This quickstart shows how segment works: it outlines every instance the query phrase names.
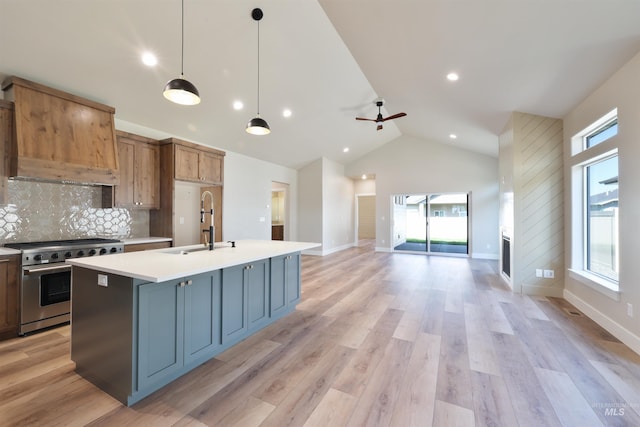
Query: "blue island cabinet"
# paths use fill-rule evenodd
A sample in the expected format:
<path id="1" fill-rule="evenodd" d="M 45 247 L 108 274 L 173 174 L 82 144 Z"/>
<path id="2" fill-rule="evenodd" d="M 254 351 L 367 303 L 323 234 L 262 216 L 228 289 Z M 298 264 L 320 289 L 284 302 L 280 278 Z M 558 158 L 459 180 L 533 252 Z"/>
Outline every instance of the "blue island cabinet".
<path id="1" fill-rule="evenodd" d="M 300 273 L 300 253 L 280 256 L 271 258 L 271 269 L 270 306 L 270 317 L 276 318 L 284 314 L 288 313 L 290 307 L 298 303 L 300 299 Z"/>
<path id="2" fill-rule="evenodd" d="M 224 345 L 235 343 L 245 337 L 247 333 L 263 326 L 269 322 L 268 301 L 269 277 L 269 260 L 261 260 L 243 265 L 223 269 L 222 276 L 222 341 Z"/>
<path id="3" fill-rule="evenodd" d="M 300 296 L 300 253 L 292 253 L 162 282 L 152 282 L 73 265 L 72 278 L 71 358 L 76 363 L 76 372 L 128 406 L 135 403 L 259 330 L 294 310 Z"/>
<path id="4" fill-rule="evenodd" d="M 143 284 L 138 287 L 138 333 L 139 339 L 137 363 L 138 371 L 138 388 L 143 389 L 174 376 L 182 370 L 183 366 L 191 364 L 200 359 L 210 359 L 221 345 L 220 322 L 220 314 L 221 274 L 219 270 L 175 281 Z"/>

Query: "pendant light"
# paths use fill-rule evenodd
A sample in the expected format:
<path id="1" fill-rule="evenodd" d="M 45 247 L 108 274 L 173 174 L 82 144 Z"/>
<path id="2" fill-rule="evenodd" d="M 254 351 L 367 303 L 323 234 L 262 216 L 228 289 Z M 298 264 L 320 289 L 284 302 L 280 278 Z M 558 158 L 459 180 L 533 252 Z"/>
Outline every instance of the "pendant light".
<path id="1" fill-rule="evenodd" d="M 263 11 L 259 8 L 254 8 L 251 15 L 254 20 L 258 22 L 258 58 L 257 98 L 257 114 L 247 125 L 246 132 L 255 135 L 265 135 L 270 133 L 270 129 L 268 123 L 260 117 L 259 109 L 260 95 L 260 49 L 259 22 L 263 16 Z"/>
<path id="2" fill-rule="evenodd" d="M 184 0 L 182 0 L 182 12 L 181 59 L 181 72 L 180 77 L 169 81 L 165 86 L 163 94 L 166 99 L 175 103 L 183 105 L 194 105 L 199 104 L 201 100 L 197 88 L 190 82 L 184 79 L 183 68 L 184 70 Z"/>

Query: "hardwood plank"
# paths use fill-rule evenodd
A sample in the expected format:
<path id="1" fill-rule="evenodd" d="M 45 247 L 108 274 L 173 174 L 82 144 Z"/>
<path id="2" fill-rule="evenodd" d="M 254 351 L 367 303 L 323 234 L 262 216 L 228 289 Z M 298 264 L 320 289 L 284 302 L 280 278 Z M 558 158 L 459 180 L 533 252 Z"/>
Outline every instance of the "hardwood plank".
<path id="1" fill-rule="evenodd" d="M 324 427 L 328 426 L 337 427 L 343 426 L 347 427 L 349 424 L 349 418 L 357 402 L 357 398 L 335 389 L 331 388 L 326 394 L 304 424 L 303 427 Z"/>
<path id="2" fill-rule="evenodd" d="M 433 427 L 475 427 L 474 414 L 470 409 L 439 400 L 436 400 L 435 405 Z"/>
<path id="3" fill-rule="evenodd" d="M 451 313 L 446 312 L 444 316 L 440 358 L 436 394 L 436 399 L 467 408 L 472 408 L 472 397 L 470 379 L 469 359 L 467 353 L 466 330 L 463 314 Z"/>
<path id="4" fill-rule="evenodd" d="M 491 333 L 485 321 L 484 313 L 478 306 L 471 304 L 465 304 L 464 309 L 465 323 L 466 329 L 467 349 L 470 369 L 480 372 L 500 376 L 500 368 L 491 341 Z"/>
<path id="5" fill-rule="evenodd" d="M 325 395 L 333 382 L 347 364 L 355 350 L 340 346 L 334 346 L 314 369 L 294 388 L 261 425 L 263 427 L 276 427 L 301 425 L 306 421 Z"/>
<path id="6" fill-rule="evenodd" d="M 584 398 L 568 375 L 564 373 L 541 368 L 535 368 L 536 374 L 555 411 L 563 426 L 590 426 L 595 427 L 604 425 L 598 418 L 591 406 Z"/>
<path id="7" fill-rule="evenodd" d="M 247 427 L 260 426 L 263 421 L 272 413 L 275 408 L 275 406 L 256 398 L 250 396 L 245 400 L 219 422 L 221 426 Z M 202 423 L 202 425 L 208 425 L 203 423 Z"/>
<path id="8" fill-rule="evenodd" d="M 416 339 L 414 347 L 401 390 L 394 409 L 390 425 L 400 427 L 420 427 L 431 424 L 433 417 L 437 378 L 440 355 L 441 337 L 434 335 L 420 333 Z"/>
<path id="9" fill-rule="evenodd" d="M 357 397 L 361 395 L 368 381 L 371 374 L 376 368 L 384 356 L 384 352 L 391 338 L 391 336 L 402 314 L 400 310 L 388 310 L 384 317 L 378 322 L 382 325 L 386 325 L 371 331 L 350 362 L 348 366 L 336 380 L 332 387 Z"/>
<path id="10" fill-rule="evenodd" d="M 479 427 L 514 426 L 518 424 L 511 402 L 510 394 L 505 383 L 503 378 L 488 374 L 473 371 L 470 373 L 473 392 L 473 404 L 475 419 L 475 425 Z"/>
<path id="11" fill-rule="evenodd" d="M 640 382 L 633 377 L 626 368 L 614 364 L 595 361 L 590 362 L 595 368 L 627 403 L 621 406 L 627 410 L 631 410 L 640 415 Z"/>
<path id="12" fill-rule="evenodd" d="M 560 422 L 534 371 L 533 366 L 529 363 L 522 344 L 516 336 L 492 333 L 493 341 L 501 368 L 502 374 L 510 395 L 514 411 L 520 426 L 530 426 L 534 427 L 543 426 L 561 426 Z"/>
<path id="13" fill-rule="evenodd" d="M 397 401 L 413 348 L 413 343 L 392 338 L 387 346 L 383 359 L 372 374 L 359 400 L 349 421 L 353 425 L 389 425 L 393 414 L 393 409 Z"/>

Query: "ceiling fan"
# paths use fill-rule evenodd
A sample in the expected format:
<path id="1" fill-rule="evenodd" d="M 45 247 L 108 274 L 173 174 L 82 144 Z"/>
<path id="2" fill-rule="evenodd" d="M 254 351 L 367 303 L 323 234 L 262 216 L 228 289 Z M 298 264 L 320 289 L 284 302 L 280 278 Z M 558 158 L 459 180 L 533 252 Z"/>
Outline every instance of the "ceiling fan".
<path id="1" fill-rule="evenodd" d="M 403 112 L 399 113 L 383 118 L 381 112 L 381 108 L 384 104 L 384 100 L 378 97 L 374 102 L 377 107 L 379 111 L 376 119 L 356 117 L 356 120 L 371 121 L 375 122 L 377 125 L 377 131 L 383 129 L 383 122 L 401 117 L 408 115 Z"/>

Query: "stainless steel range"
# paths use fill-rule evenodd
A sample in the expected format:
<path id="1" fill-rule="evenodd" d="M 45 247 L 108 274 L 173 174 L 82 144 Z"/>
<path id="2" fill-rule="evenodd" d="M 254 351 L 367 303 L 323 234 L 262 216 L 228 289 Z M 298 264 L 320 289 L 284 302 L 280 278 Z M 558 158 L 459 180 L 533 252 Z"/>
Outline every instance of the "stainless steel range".
<path id="1" fill-rule="evenodd" d="M 87 239 L 18 243 L 9 243 L 4 246 L 22 251 L 22 273 L 20 291 L 20 317 L 19 334 L 21 335 L 44 328 L 70 321 L 71 273 L 71 266 L 65 263 L 65 259 L 106 255 L 124 252 L 124 245 L 120 240 L 93 238 Z"/>

